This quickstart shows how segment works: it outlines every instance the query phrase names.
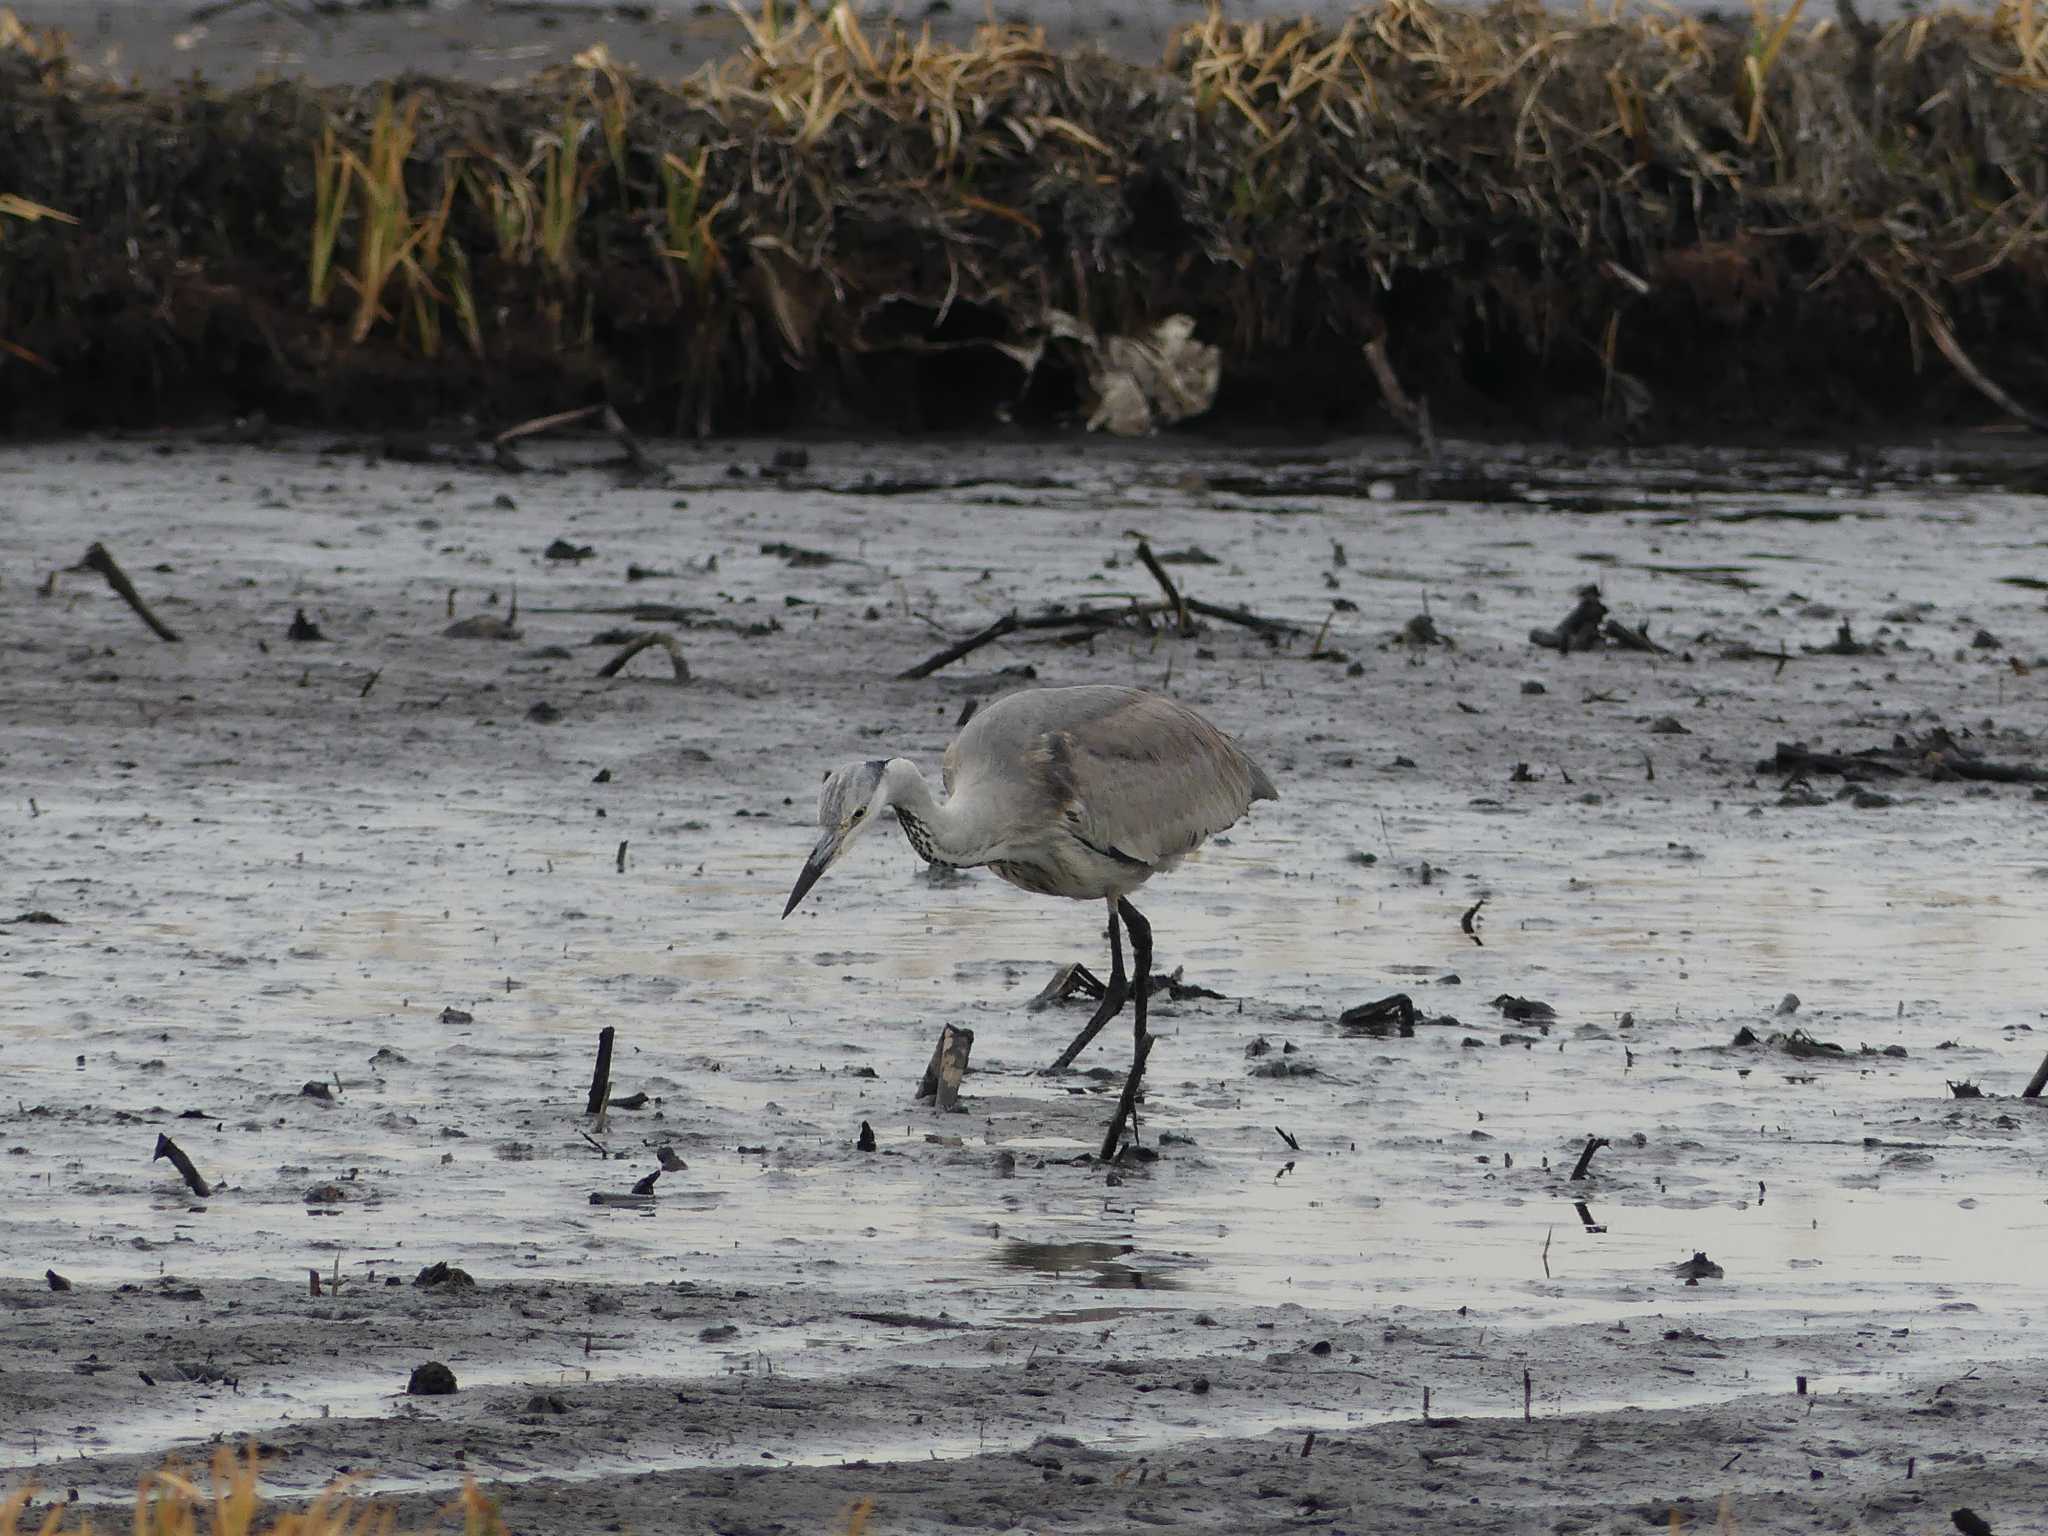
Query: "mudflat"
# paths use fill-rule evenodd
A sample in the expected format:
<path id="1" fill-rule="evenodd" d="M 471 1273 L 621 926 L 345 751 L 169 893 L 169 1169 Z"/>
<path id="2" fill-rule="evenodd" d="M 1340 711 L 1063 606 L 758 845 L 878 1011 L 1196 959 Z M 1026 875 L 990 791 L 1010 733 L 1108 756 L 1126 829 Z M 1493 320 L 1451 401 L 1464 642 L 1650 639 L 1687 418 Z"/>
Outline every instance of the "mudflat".
<path id="1" fill-rule="evenodd" d="M 6 1256 L 0 1268 L 0 1487 L 113 1505 L 165 1459 L 253 1441 L 283 1498 L 347 1477 L 423 1518 L 473 1475 L 519 1531 L 832 1529 L 941 1530 L 1621 1531 L 1725 1520 L 1739 1531 L 1946 1530 L 1953 1508 L 2023 1531 L 2048 1501 L 2034 1313 L 2045 1258 L 2037 957 L 2048 884 L 2039 838 L 2048 553 L 2029 461 L 1993 437 L 1862 454 L 1570 453 L 1455 444 L 1433 465 L 1384 440 L 1306 447 L 1019 437 L 930 443 L 649 443 L 668 476 L 612 468 L 603 439 L 522 444 L 524 475 L 364 439 L 88 438 L 6 456 L 0 942 Z M 1086 1006 L 1026 1007 L 1062 963 L 1102 964 L 1099 908 L 1028 897 L 981 873 L 937 880 L 883 827 L 781 922 L 826 767 L 900 754 L 932 770 L 966 704 L 1022 686 L 1095 680 L 1168 689 L 1241 739 L 1282 795 L 1140 897 L 1177 990 L 1157 997 L 1139 1157 L 1094 1159 L 1131 1046 L 1113 1027 L 1066 1077 L 1042 1077 Z M 1157 608 L 1142 536 L 1185 596 L 1293 628 L 1147 617 L 1015 631 L 919 679 L 899 674 L 1007 614 Z M 912 1095 L 942 1024 L 976 1031 L 960 1114 Z M 1542 645 L 1593 582 L 1615 626 L 1584 652 Z M 156 638 L 80 557 L 98 542 L 177 641 Z M 609 1110 L 584 1112 L 599 1029 L 615 1030 Z M 1345 1012 L 1398 990 L 1418 1009 L 1410 1034 Z M 660 647 L 597 673 L 647 629 L 674 636 L 687 678 Z M 205 1197 L 153 1154 L 164 1136 L 188 1155 Z M 453 1394 L 407 1393 L 429 1361 L 448 1367 Z"/>

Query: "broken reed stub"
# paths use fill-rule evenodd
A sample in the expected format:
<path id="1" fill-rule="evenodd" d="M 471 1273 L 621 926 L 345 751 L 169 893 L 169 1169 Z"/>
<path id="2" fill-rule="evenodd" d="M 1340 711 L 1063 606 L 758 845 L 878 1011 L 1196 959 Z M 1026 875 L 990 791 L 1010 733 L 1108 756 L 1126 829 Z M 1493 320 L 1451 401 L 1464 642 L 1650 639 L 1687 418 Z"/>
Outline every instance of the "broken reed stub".
<path id="1" fill-rule="evenodd" d="M 587 1099 L 586 1114 L 598 1115 L 607 1103 L 610 1079 L 610 1068 L 615 1036 L 615 1026 L 605 1026 L 600 1031 L 594 1069 Z"/>
<path id="2" fill-rule="evenodd" d="M 193 1194 L 203 1199 L 212 1197 L 212 1188 L 198 1172 L 187 1154 L 169 1137 L 160 1133 L 151 1161 L 167 1158 L 171 1161 Z"/>
<path id="3" fill-rule="evenodd" d="M 942 1030 L 915 1097 L 922 1099 L 932 1099 L 936 1110 L 956 1111 L 961 1083 L 968 1066 L 974 1039 L 974 1031 L 947 1024 Z"/>

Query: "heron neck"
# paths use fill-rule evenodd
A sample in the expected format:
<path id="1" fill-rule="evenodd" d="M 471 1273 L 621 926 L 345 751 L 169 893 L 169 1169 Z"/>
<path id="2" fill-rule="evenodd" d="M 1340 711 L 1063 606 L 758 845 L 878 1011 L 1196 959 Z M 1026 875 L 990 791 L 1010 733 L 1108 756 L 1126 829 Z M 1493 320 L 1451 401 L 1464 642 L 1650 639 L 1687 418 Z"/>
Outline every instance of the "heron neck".
<path id="1" fill-rule="evenodd" d="M 986 855 L 981 839 L 950 800 L 940 800 L 915 765 L 904 759 L 894 759 L 886 767 L 890 801 L 913 848 L 929 862 L 965 867 L 982 863 Z"/>

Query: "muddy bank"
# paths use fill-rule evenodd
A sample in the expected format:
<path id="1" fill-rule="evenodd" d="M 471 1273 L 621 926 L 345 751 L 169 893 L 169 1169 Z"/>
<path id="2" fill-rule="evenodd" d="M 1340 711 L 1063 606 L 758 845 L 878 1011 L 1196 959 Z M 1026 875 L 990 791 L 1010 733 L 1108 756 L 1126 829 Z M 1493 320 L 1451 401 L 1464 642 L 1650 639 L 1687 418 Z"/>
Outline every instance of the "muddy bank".
<path id="1" fill-rule="evenodd" d="M 1107 343 L 1183 313 L 1221 358 L 1213 420 L 1324 429 L 1386 422 L 1387 399 L 1425 399 L 1436 427 L 1650 438 L 1815 434 L 1982 419 L 2048 398 L 2037 348 L 2043 235 L 2013 188 L 2035 184 L 2048 121 L 2032 36 L 2016 13 L 1743 25 L 1643 13 L 1599 25 L 1529 7 L 1444 12 L 1403 0 L 1332 25 L 1195 24 L 1154 68 L 1002 27 L 955 45 L 834 16 L 755 28 L 741 51 L 677 85 L 637 75 L 600 48 L 510 90 L 405 76 L 384 86 L 109 87 L 55 40 L 17 30 L 1 55 L 0 158 L 30 218 L 9 216 L 0 299 L 0 410 L 17 431 L 264 412 L 274 420 L 408 427 L 451 418 L 494 424 L 607 398 L 642 430 L 723 431 L 829 424 L 915 430 L 1083 419 L 1098 405 Z M 1397 396 L 1363 362 L 1381 344 Z"/>
<path id="2" fill-rule="evenodd" d="M 514 1532 L 673 1527 L 731 1533 L 841 1530 L 862 1500 L 873 1531 L 1277 1530 L 1531 1532 L 1714 1526 L 1773 1533 L 1810 1530 L 1818 1520 L 1932 1532 L 1958 1507 L 1975 1507 L 2017 1530 L 2048 1494 L 2038 1437 L 2048 1426 L 2026 1370 L 1992 1364 L 1941 1375 L 1902 1370 L 1930 1320 L 1912 1312 L 1833 1327 L 1794 1316 L 1717 1316 L 1705 1301 L 1582 1327 L 1501 1334 L 1497 1318 L 1220 1310 L 1199 1319 L 1146 1303 L 1089 1307 L 1086 1317 L 979 1321 L 888 1312 L 889 1298 L 762 1297 L 710 1287 L 491 1283 L 451 1296 L 378 1286 L 320 1301 L 284 1285 L 239 1282 L 45 1294 L 0 1288 L 0 1346 L 10 1409 L 96 1423 L 53 1435 L 41 1472 L 50 1496 L 104 1517 L 157 1464 L 150 1455 L 101 1450 L 95 1442 L 265 1419 L 259 1438 L 272 1498 L 303 1498 L 342 1478 L 425 1526 L 473 1476 L 487 1488 Z M 1600 1412 L 1577 1404 L 1660 1379 L 1680 1399 L 1701 1371 L 1752 1384 L 1713 1404 Z M 391 1386 L 430 1353 L 454 1361 L 455 1395 L 406 1397 Z M 671 1375 L 620 1375 L 607 1357 L 627 1335 L 676 1356 Z M 837 1366 L 809 1364 L 827 1337 L 862 1340 Z M 768 1365 L 796 1334 L 809 1336 L 793 1372 Z M 335 1354 L 349 1356 L 351 1379 L 335 1380 Z M 1891 1382 L 1868 1380 L 1875 1354 Z M 562 1363 L 536 1373 L 537 1352 Z"/>

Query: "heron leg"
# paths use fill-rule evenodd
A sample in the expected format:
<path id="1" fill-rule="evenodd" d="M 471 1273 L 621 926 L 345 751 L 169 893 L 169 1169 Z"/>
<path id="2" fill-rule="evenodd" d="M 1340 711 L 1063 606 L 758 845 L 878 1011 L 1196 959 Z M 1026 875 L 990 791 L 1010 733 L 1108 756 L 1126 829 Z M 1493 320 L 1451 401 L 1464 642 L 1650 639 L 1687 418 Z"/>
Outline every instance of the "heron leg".
<path id="1" fill-rule="evenodd" d="M 1107 1130 L 1100 1154 L 1102 1161 L 1112 1161 L 1119 1151 L 1124 1125 L 1135 1116 L 1137 1098 L 1153 1041 L 1146 1028 L 1146 1012 L 1153 953 L 1150 923 L 1125 899 L 1119 898 L 1117 907 L 1130 934 L 1133 954 L 1134 1051 L 1132 1065 L 1115 1114 Z"/>
<path id="2" fill-rule="evenodd" d="M 1116 904 L 1131 938 L 1134 978 L 1133 989 L 1135 1040 L 1142 1041 L 1146 1036 L 1147 1007 L 1153 955 L 1152 932 L 1149 922 L 1125 899 L 1120 898 Z"/>
<path id="3" fill-rule="evenodd" d="M 1104 985 L 1103 997 L 1095 1013 L 1077 1036 L 1046 1071 L 1044 1075 L 1055 1075 L 1066 1070 L 1107 1024 L 1121 1011 L 1129 997 L 1129 982 L 1125 970 L 1116 903 L 1110 902 L 1108 927 L 1112 965 L 1111 974 Z"/>

